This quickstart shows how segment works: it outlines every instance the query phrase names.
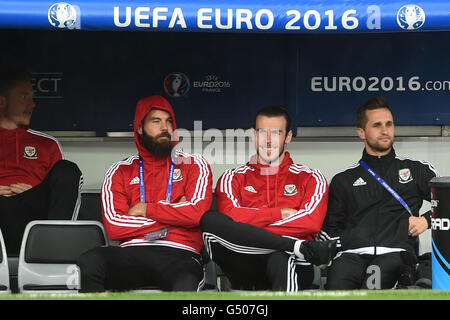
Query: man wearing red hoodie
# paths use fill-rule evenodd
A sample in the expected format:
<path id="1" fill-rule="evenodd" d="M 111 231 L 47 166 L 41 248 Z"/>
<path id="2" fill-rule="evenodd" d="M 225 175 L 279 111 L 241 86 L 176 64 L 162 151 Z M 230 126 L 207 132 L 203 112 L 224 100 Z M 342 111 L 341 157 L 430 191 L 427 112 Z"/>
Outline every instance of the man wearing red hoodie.
<path id="1" fill-rule="evenodd" d="M 156 286 L 165 291 L 196 291 L 202 288 L 204 281 L 204 272 L 200 252 L 203 244 L 199 222 L 204 212 L 210 208 L 212 197 L 212 177 L 210 166 L 202 156 L 189 154 L 174 149 L 174 132 L 176 125 L 174 113 L 168 101 L 161 96 L 155 95 L 138 100 L 134 121 L 134 135 L 138 153 L 112 165 L 106 174 L 102 190 L 103 221 L 109 238 L 120 242 L 119 247 L 105 247 L 93 249 L 80 256 L 78 263 L 81 274 L 81 292 L 99 292 L 107 290 L 128 290 L 151 286 Z"/>
<path id="2" fill-rule="evenodd" d="M 327 210 L 328 188 L 326 180 L 319 170 L 315 170 L 299 164 L 294 164 L 289 153 L 284 149 L 292 140 L 291 119 L 285 107 L 265 107 L 258 112 L 254 121 L 254 138 L 257 152 L 246 165 L 225 171 L 216 184 L 216 200 L 219 213 L 211 211 L 205 214 L 201 223 L 206 247 L 213 260 L 218 263 L 231 282 L 233 289 L 247 289 L 293 291 L 308 288 L 312 283 L 314 276 L 313 268 L 310 262 L 318 265 L 328 263 L 336 246 L 335 242 L 322 243 L 313 241 L 321 228 Z"/>
<path id="3" fill-rule="evenodd" d="M 31 82 L 31 74 L 26 71 L 13 70 L 0 73 L 0 228 L 4 237 L 8 256 L 18 256 L 24 229 L 28 221 L 40 219 L 76 219 L 80 204 L 80 191 L 82 183 L 82 174 L 76 164 L 65 160 L 60 144 L 55 138 L 44 133 L 33 130 L 29 128 L 31 116 L 35 106 L 33 98 L 34 92 Z"/>

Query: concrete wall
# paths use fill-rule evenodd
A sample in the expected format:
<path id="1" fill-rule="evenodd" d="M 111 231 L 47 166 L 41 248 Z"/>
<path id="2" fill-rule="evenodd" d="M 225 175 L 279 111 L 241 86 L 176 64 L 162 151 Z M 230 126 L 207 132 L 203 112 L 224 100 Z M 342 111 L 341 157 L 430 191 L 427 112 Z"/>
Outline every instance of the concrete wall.
<path id="1" fill-rule="evenodd" d="M 97 138 L 89 139 L 60 139 L 66 158 L 77 163 L 84 174 L 84 189 L 99 189 L 103 181 L 104 175 L 111 164 L 137 152 L 134 143 L 131 139 L 101 139 Z M 296 163 L 304 164 L 312 168 L 320 169 L 330 183 L 335 173 L 342 171 L 360 159 L 364 144 L 356 138 L 307 138 L 305 139 L 296 139 L 288 146 L 288 150 Z M 433 163 L 441 176 L 450 176 L 450 140 L 446 137 L 401 137 L 396 139 L 395 148 L 397 154 L 404 157 L 425 160 Z M 238 154 L 245 154 L 231 163 L 214 163 L 218 160 L 211 156 L 211 151 L 205 148 L 210 144 L 204 141 L 202 150 L 206 152 L 205 156 L 210 163 L 213 173 L 214 185 L 224 170 L 244 164 L 253 150 L 248 141 L 232 150 L 224 146 L 223 159 L 233 153 L 236 159 Z M 430 252 L 430 234 L 428 230 L 421 238 L 421 252 Z M 430 209 L 429 203 L 424 202 L 422 212 Z"/>

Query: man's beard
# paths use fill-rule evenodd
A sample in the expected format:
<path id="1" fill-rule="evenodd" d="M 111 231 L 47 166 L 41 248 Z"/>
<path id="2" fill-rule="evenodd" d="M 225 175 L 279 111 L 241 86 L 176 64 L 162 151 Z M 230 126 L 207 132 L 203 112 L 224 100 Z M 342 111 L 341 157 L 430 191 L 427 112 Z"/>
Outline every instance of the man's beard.
<path id="1" fill-rule="evenodd" d="M 263 164 L 269 165 L 276 164 L 277 166 L 281 164 L 278 163 L 281 156 L 284 153 L 285 149 L 284 144 L 279 150 L 278 155 L 272 159 L 266 158 L 265 155 L 261 154 L 264 152 L 260 152 L 258 147 L 256 151 L 258 156 L 261 161 L 262 159 Z"/>
<path id="2" fill-rule="evenodd" d="M 143 131 L 141 142 L 144 147 L 152 154 L 157 157 L 165 157 L 170 156 L 174 145 L 173 141 L 171 141 L 171 135 L 166 132 L 160 134 L 155 137 L 148 135 Z M 168 140 L 165 139 L 161 141 L 157 141 L 161 137 L 167 137 Z"/>
<path id="3" fill-rule="evenodd" d="M 377 141 L 374 143 L 370 143 L 368 140 L 367 142 L 371 149 L 378 152 L 385 152 L 389 150 L 393 146 L 394 142 L 393 138 L 388 145 L 383 145 L 377 142 Z"/>

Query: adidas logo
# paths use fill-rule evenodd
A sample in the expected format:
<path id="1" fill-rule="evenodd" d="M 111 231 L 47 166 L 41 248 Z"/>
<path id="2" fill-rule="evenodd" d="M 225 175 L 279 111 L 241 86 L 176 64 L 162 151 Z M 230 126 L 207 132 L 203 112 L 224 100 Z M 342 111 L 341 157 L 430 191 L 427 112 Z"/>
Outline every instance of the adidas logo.
<path id="1" fill-rule="evenodd" d="M 367 184 L 361 177 L 357 179 L 353 184 L 353 186 L 358 186 L 367 185 Z"/>
<path id="2" fill-rule="evenodd" d="M 254 188 L 253 186 L 247 186 L 243 188 L 248 191 L 253 193 L 257 193 L 257 192 Z"/>
<path id="3" fill-rule="evenodd" d="M 139 180 L 140 181 L 138 176 L 137 176 L 131 180 L 129 184 L 131 185 L 135 184 L 139 184 Z"/>

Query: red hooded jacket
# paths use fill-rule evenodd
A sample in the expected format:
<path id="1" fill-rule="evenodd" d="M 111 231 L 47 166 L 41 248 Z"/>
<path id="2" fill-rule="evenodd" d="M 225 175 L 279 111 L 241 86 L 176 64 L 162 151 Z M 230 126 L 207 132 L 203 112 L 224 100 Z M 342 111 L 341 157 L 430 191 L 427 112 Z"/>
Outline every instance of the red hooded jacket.
<path id="1" fill-rule="evenodd" d="M 313 240 L 321 228 L 327 210 L 328 188 L 326 180 L 319 170 L 314 170 L 302 165 L 294 164 L 287 151 L 281 164 L 277 169 L 256 162 L 254 157 L 250 162 L 243 166 L 225 171 L 218 181 L 216 187 L 217 210 L 230 216 L 235 221 L 246 223 L 262 228 L 273 233 L 305 240 Z M 281 208 L 291 208 L 299 211 L 285 219 L 281 219 Z"/>
<path id="2" fill-rule="evenodd" d="M 184 249 L 200 253 L 203 244 L 199 222 L 204 212 L 209 210 L 212 200 L 212 176 L 209 164 L 201 155 L 192 155 L 176 150 L 174 163 L 173 186 L 170 203 L 166 201 L 166 195 L 171 157 L 162 158 L 153 156 L 146 148 L 141 145 L 140 137 L 137 131 L 138 126 L 152 108 L 157 108 L 169 112 L 173 119 L 173 128 L 176 129 L 175 117 L 171 106 L 168 101 L 161 96 L 151 96 L 140 100 L 137 104 L 134 122 L 134 135 L 138 153 L 112 165 L 106 174 L 102 189 L 102 204 L 104 225 L 110 239 L 119 241 L 121 246 L 138 245 L 161 245 Z M 139 164 L 139 154 L 143 160 L 145 187 L 145 193 L 147 206 L 146 217 L 128 215 L 128 210 L 140 201 Z M 143 238 L 150 232 L 157 231 L 168 227 L 168 234 L 164 238 L 148 240 Z M 179 203 L 184 195 L 187 200 Z"/>
<path id="3" fill-rule="evenodd" d="M 60 145 L 56 138 L 41 132 L 25 128 L 9 129 L 0 128 L 0 185 L 7 186 L 17 183 L 24 183 L 35 186 L 41 183 L 57 161 L 65 159 Z"/>

